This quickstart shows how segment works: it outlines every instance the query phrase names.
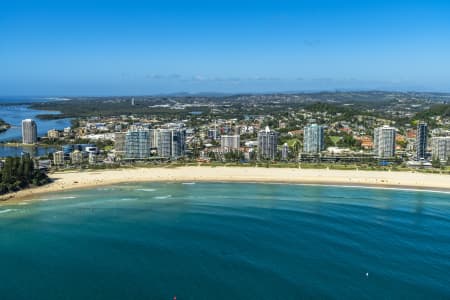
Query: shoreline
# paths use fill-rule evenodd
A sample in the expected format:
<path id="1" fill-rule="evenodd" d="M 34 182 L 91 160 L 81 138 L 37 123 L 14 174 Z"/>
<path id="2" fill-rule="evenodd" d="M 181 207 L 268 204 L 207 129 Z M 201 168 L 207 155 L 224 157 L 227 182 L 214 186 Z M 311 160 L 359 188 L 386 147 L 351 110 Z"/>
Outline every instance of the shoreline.
<path id="1" fill-rule="evenodd" d="M 11 204 L 25 200 L 31 200 L 41 195 L 64 191 L 79 190 L 122 183 L 163 182 L 215 182 L 292 184 L 357 187 L 443 192 L 450 192 L 450 175 L 405 172 L 342 170 L 283 168 L 243 167 L 219 167 L 185 166 L 174 168 L 141 168 L 79 171 L 69 172 L 56 172 L 49 175 L 53 182 L 43 186 L 31 188 L 0 196 L 0 204 Z"/>

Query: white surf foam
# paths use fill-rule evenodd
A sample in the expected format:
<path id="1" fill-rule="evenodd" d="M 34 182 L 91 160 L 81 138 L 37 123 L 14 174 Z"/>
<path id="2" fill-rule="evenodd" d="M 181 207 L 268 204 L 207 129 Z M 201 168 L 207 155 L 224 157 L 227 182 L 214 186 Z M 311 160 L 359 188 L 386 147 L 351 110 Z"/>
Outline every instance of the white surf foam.
<path id="1" fill-rule="evenodd" d="M 132 201 L 137 200 L 137 198 L 121 198 L 120 201 Z"/>
<path id="2" fill-rule="evenodd" d="M 142 189 L 137 189 L 137 191 L 152 192 L 156 191 L 156 189 L 148 189 L 144 188 Z"/>
<path id="3" fill-rule="evenodd" d="M 164 196 L 159 196 L 153 197 L 156 199 L 167 199 L 173 197 L 170 195 L 166 195 Z"/>

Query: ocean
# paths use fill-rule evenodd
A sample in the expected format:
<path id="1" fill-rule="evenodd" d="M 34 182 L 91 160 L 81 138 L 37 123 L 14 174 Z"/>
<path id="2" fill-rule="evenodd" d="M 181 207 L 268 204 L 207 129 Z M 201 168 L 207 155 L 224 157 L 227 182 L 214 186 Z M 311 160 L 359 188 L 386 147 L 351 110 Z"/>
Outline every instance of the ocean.
<path id="1" fill-rule="evenodd" d="M 311 299 L 450 299 L 450 197 L 448 193 L 348 187 L 333 187 L 279 184 L 219 183 L 141 183 L 117 185 L 77 191 L 70 191 L 39 196 L 40 200 L 0 206 L 0 299 L 183 299 Z"/>

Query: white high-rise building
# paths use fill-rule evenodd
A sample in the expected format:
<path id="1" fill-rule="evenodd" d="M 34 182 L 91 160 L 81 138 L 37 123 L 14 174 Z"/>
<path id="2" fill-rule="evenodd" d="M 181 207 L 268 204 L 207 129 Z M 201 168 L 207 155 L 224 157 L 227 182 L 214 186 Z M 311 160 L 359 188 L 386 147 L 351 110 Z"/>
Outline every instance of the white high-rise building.
<path id="1" fill-rule="evenodd" d="M 277 132 L 272 130 L 267 126 L 265 129 L 258 132 L 258 153 L 259 159 L 263 159 L 274 160 L 276 156 L 277 152 L 278 138 L 278 134 Z"/>
<path id="2" fill-rule="evenodd" d="M 177 158 L 181 157 L 185 155 L 186 131 L 184 128 L 177 128 L 173 129 L 156 129 L 156 136 L 155 141 L 157 148 L 158 156 L 168 158 Z"/>
<path id="3" fill-rule="evenodd" d="M 149 130 L 150 138 L 150 148 L 152 149 L 156 149 L 158 146 L 158 129 L 151 129 Z"/>
<path id="4" fill-rule="evenodd" d="M 125 158 L 132 159 L 146 159 L 150 157 L 150 133 L 148 129 L 142 128 L 136 128 L 128 131 L 125 136 Z"/>
<path id="5" fill-rule="evenodd" d="M 396 132 L 396 128 L 392 127 L 386 125 L 382 127 L 375 128 L 374 133 L 374 153 L 376 157 L 383 158 L 391 158 L 395 156 Z"/>
<path id="6" fill-rule="evenodd" d="M 281 155 L 281 159 L 285 161 L 289 160 L 288 159 L 289 153 L 289 147 L 287 143 L 285 143 L 282 148 Z"/>
<path id="7" fill-rule="evenodd" d="M 166 129 L 158 129 L 157 132 L 157 148 L 158 156 L 167 158 L 171 157 L 172 139 L 172 130 Z"/>
<path id="8" fill-rule="evenodd" d="M 239 150 L 240 146 L 240 135 L 224 135 L 222 136 L 221 137 L 221 148 L 222 152 L 227 152 L 232 151 Z"/>
<path id="9" fill-rule="evenodd" d="M 304 129 L 304 141 L 303 152 L 306 153 L 316 154 L 321 152 L 324 148 L 325 147 L 324 142 L 324 127 L 316 124 L 312 124 L 307 126 Z"/>
<path id="10" fill-rule="evenodd" d="M 431 140 L 432 154 L 432 158 L 434 159 L 438 159 L 443 162 L 447 161 L 449 159 L 450 155 L 450 136 L 446 136 L 448 137 L 433 137 Z"/>
<path id="11" fill-rule="evenodd" d="M 30 119 L 26 119 L 22 121 L 22 143 L 25 144 L 35 144 L 37 141 L 37 126 L 34 120 Z"/>

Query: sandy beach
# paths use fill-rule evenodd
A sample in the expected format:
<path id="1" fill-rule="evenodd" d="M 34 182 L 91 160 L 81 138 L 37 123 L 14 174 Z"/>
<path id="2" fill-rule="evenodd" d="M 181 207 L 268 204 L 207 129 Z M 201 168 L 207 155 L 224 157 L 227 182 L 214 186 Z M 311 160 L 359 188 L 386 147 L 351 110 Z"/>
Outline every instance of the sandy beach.
<path id="1" fill-rule="evenodd" d="M 95 187 L 130 182 L 191 182 L 195 181 L 212 182 L 248 182 L 313 184 L 359 186 L 432 190 L 450 191 L 450 176 L 446 175 L 409 172 L 370 171 L 311 169 L 283 168 L 239 167 L 208 167 L 197 167 L 157 168 L 141 168 L 89 171 L 58 172 L 48 175 L 54 182 L 41 187 L 33 188 L 2 196 L 3 203 L 9 203 L 26 199 L 32 199 L 38 195 L 62 191 Z"/>

